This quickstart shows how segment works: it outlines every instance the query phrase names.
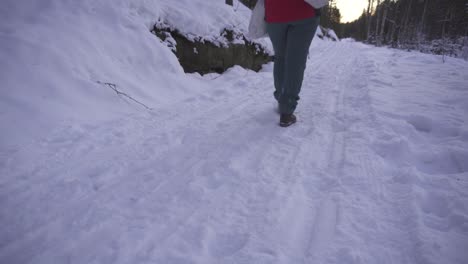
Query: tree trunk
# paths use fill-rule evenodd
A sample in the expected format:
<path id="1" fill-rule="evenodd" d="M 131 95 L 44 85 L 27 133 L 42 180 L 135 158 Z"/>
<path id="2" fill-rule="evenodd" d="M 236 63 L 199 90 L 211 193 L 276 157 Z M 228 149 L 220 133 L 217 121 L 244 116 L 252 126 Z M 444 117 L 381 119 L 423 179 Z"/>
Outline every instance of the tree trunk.
<path id="1" fill-rule="evenodd" d="M 382 12 L 378 12 L 381 10 L 380 3 L 381 0 L 377 0 L 376 13 L 376 26 L 375 33 L 376 45 L 379 46 L 380 46 L 379 32 L 380 20 L 380 13 Z"/>
<path id="2" fill-rule="evenodd" d="M 423 11 L 419 30 L 421 34 L 424 34 L 425 32 L 425 23 L 427 11 L 429 0 L 425 0 L 424 10 Z"/>
<path id="3" fill-rule="evenodd" d="M 257 2 L 257 0 L 239 0 L 239 1 L 250 9 L 253 9 L 255 6 Z"/>
<path id="4" fill-rule="evenodd" d="M 367 18 L 367 24 L 366 39 L 369 43 L 370 35 L 371 23 L 372 17 L 372 13 L 374 0 L 368 0 Z"/>
<path id="5" fill-rule="evenodd" d="M 417 42 L 418 48 L 420 51 L 421 42 L 424 41 L 425 37 L 425 19 L 429 0 L 423 0 L 425 1 L 422 15 L 421 16 L 420 22 L 417 29 Z"/>
<path id="6" fill-rule="evenodd" d="M 391 43 L 391 46 L 394 47 L 396 46 L 395 41 L 395 35 L 397 27 L 396 22 L 392 20 L 387 20 L 392 24 L 391 29 L 387 37 Z"/>
<path id="7" fill-rule="evenodd" d="M 406 12 L 403 20 L 399 30 L 398 37 L 398 44 L 401 44 L 402 40 L 405 44 L 408 40 L 408 25 L 410 17 L 411 12 L 411 8 L 413 0 L 409 0 L 409 3 L 407 7 L 403 6 L 403 8 L 406 8 Z"/>
<path id="8" fill-rule="evenodd" d="M 381 26 L 380 29 L 380 34 L 379 39 L 380 43 L 379 43 L 380 45 L 383 40 L 385 25 L 387 17 L 388 11 L 388 1 L 386 0 L 384 3 L 384 8 Z"/>
<path id="9" fill-rule="evenodd" d="M 401 29 L 401 20 L 402 20 L 399 14 L 400 12 L 401 5 L 401 1 L 398 1 L 396 7 L 394 11 L 394 21 L 391 34 L 392 46 L 393 47 L 398 47 L 399 43 L 399 33 Z"/>

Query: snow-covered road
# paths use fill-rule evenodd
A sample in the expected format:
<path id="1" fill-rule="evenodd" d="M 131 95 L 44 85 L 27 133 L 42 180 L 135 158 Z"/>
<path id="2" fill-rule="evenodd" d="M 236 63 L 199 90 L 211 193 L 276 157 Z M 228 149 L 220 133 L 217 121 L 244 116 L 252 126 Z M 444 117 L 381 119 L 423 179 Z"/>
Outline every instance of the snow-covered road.
<path id="1" fill-rule="evenodd" d="M 258 74 L 235 67 L 223 75 L 192 76 L 194 81 L 208 83 L 200 94 L 152 111 L 129 115 L 107 123 L 88 125 L 64 122 L 62 126 L 45 138 L 16 148 L 2 149 L 0 155 L 0 225 L 0 263 L 159 263 L 163 264 L 256 263 L 329 263 L 462 264 L 468 261 L 468 80 L 468 63 L 451 58 L 444 65 L 440 57 L 373 47 L 353 42 L 314 42 L 311 52 L 298 113 L 298 123 L 290 128 L 280 128 L 272 95 L 272 64 Z"/>

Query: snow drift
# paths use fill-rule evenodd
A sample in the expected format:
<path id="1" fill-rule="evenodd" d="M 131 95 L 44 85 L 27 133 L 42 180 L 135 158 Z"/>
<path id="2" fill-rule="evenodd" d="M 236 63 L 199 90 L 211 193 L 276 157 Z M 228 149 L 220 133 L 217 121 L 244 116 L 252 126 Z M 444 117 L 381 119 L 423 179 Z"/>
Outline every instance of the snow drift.
<path id="1" fill-rule="evenodd" d="M 6 0 L 0 8 L 0 46 L 1 79 L 0 120 L 2 128 L 1 146 L 23 142 L 48 133 L 62 121 L 73 120 L 77 122 L 92 123 L 114 118 L 126 112 L 141 111 L 141 103 L 157 111 L 158 107 L 169 104 L 175 104 L 189 94 L 197 93 L 197 86 L 204 85 L 185 75 L 174 54 L 149 31 L 158 20 L 166 21 L 188 36 L 199 36 L 208 40 L 214 40 L 224 28 L 237 27 L 245 31 L 249 10 L 237 2 L 235 9 L 217 0 L 205 1 L 135 0 L 65 1 L 61 0 L 27 1 Z M 103 83 L 115 85 L 116 89 L 134 99 L 119 95 Z"/>

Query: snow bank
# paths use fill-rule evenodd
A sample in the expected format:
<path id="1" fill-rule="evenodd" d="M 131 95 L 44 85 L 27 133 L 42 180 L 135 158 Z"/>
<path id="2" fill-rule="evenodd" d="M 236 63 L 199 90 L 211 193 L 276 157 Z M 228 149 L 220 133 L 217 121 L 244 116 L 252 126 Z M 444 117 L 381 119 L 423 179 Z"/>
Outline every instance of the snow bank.
<path id="1" fill-rule="evenodd" d="M 169 49 L 150 33 L 151 28 L 157 20 L 167 21 L 189 36 L 199 35 L 207 39 L 215 39 L 223 28 L 236 28 L 245 32 L 249 10 L 236 1 L 234 8 L 215 0 L 179 0 L 101 0 L 65 1 L 61 0 L 23 1 L 8 0 L 2 2 L 0 9 L 0 54 L 1 72 L 0 123 L 2 127 L 0 146 L 15 144 L 46 134 L 54 127 L 65 120 L 80 122 L 99 122 L 133 111 L 147 111 L 144 105 L 156 112 L 159 106 L 176 103 L 192 93 L 197 93 L 197 87 L 203 84 L 184 74 L 176 58 Z M 117 95 L 112 87 L 129 96 Z"/>

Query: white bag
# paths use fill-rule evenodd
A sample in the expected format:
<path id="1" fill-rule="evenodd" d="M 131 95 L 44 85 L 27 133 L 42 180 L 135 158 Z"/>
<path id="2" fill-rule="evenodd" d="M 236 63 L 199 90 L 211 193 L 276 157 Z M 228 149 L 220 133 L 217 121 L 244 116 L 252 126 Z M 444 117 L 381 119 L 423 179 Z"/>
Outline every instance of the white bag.
<path id="1" fill-rule="evenodd" d="M 264 0 L 258 0 L 252 12 L 251 18 L 249 24 L 247 37 L 248 36 L 249 38 L 256 39 L 268 36 L 267 35 L 265 16 L 265 7 Z"/>
<path id="2" fill-rule="evenodd" d="M 328 5 L 329 1 L 327 0 L 303 0 L 306 2 L 316 9 L 322 8 L 323 7 L 327 5 Z"/>

